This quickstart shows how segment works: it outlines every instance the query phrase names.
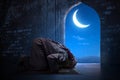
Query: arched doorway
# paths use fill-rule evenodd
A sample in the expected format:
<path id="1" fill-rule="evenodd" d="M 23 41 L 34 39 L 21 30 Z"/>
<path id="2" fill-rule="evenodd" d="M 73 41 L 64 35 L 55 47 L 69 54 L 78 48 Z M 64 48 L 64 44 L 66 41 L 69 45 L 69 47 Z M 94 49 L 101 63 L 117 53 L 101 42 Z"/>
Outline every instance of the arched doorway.
<path id="1" fill-rule="evenodd" d="M 80 3 L 73 5 L 68 11 L 65 17 L 65 44 L 71 51 L 75 56 L 75 57 L 78 62 L 93 63 L 99 63 L 100 61 L 100 19 L 96 11 L 92 8 L 85 4 L 80 2 Z"/>

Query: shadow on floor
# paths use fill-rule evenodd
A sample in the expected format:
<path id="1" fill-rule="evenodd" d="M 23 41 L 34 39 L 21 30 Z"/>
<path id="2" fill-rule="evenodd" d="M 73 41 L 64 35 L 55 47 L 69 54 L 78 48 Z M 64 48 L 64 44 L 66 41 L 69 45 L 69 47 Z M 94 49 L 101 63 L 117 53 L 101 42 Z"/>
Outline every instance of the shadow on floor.
<path id="1" fill-rule="evenodd" d="M 63 69 L 59 71 L 60 72 L 56 74 L 52 74 L 46 71 L 47 72 L 31 71 L 21 72 L 19 73 L 15 70 L 17 70 L 18 60 L 19 62 L 19 57 L 5 57 L 7 58 L 3 58 L 2 66 L 1 70 L 2 68 L 3 79 L 0 79 L 1 80 L 66 80 L 64 79 L 71 80 L 79 80 L 77 79 L 86 80 L 100 80 L 98 76 L 97 77 L 95 76 L 91 76 L 98 73 L 96 72 L 99 72 L 99 64 L 90 64 L 78 63 L 75 67 L 74 69 Z"/>

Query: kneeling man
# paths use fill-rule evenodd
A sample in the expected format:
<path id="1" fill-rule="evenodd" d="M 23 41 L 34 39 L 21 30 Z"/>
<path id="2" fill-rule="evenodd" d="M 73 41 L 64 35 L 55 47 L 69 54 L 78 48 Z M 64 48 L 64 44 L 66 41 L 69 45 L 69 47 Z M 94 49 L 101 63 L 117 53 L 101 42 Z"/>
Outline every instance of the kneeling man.
<path id="1" fill-rule="evenodd" d="M 52 73 L 57 73 L 60 69 L 67 68 L 67 69 L 70 68 L 70 69 L 75 68 L 73 67 L 77 64 L 76 63 L 75 59 L 72 53 L 63 45 L 59 43 L 49 39 L 42 38 L 38 38 L 34 40 L 33 39 L 32 49 L 29 59 L 29 65 L 31 70 L 39 71 L 43 71 L 47 70 L 51 72 Z"/>

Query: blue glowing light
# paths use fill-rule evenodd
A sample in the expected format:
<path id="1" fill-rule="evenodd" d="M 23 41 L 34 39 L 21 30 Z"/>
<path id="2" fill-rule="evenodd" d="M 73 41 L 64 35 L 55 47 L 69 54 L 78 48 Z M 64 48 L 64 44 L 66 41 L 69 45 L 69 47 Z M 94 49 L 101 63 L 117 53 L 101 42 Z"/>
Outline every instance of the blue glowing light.
<path id="1" fill-rule="evenodd" d="M 71 51 L 75 56 L 75 57 L 80 58 L 92 56 L 100 57 L 100 20 L 98 15 L 94 9 L 83 3 L 81 3 L 76 6 L 72 7 L 68 13 L 67 14 L 65 20 L 65 44 Z M 86 28 L 81 28 L 76 25 L 73 19 L 73 16 L 76 10 L 78 10 L 76 16 L 79 22 L 79 23 L 83 24 L 87 24 L 90 26 Z"/>

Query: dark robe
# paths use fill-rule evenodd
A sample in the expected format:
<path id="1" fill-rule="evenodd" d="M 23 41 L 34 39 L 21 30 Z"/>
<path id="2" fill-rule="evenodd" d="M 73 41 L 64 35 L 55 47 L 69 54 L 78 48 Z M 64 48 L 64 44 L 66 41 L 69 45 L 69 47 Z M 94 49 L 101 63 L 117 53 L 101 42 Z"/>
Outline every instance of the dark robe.
<path id="1" fill-rule="evenodd" d="M 35 71 L 39 70 L 40 71 L 49 70 L 50 72 L 54 72 L 54 73 L 59 71 L 59 69 L 64 68 L 73 68 L 76 64 L 76 62 L 72 53 L 63 45 L 59 43 L 52 40 L 47 39 L 43 38 L 38 38 L 34 40 L 33 41 L 32 50 L 29 58 L 29 62 L 30 70 L 35 70 Z"/>

